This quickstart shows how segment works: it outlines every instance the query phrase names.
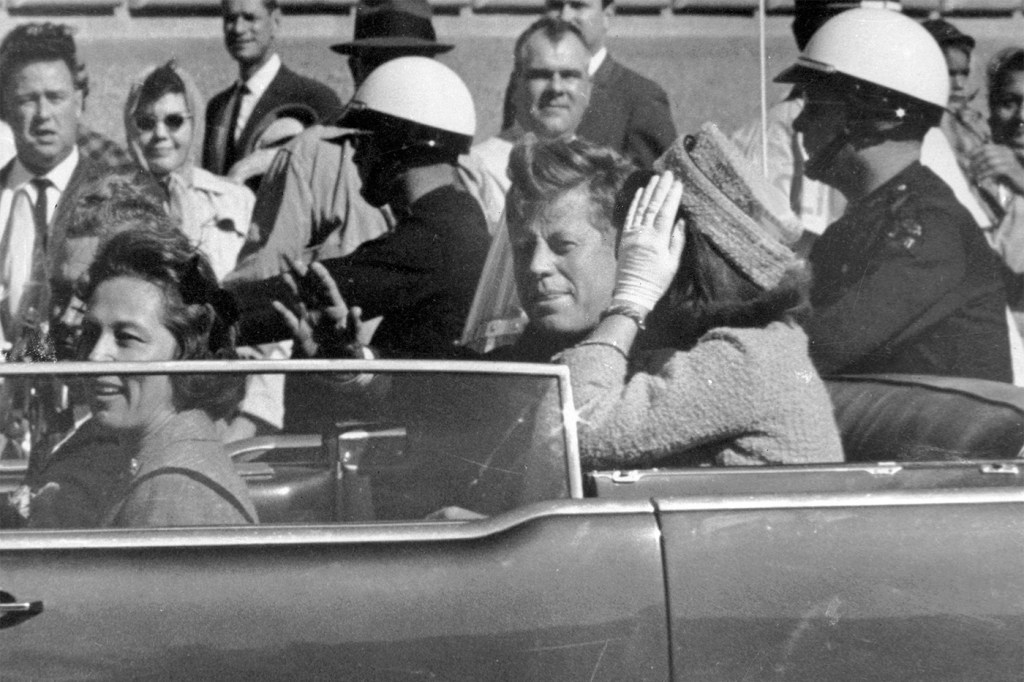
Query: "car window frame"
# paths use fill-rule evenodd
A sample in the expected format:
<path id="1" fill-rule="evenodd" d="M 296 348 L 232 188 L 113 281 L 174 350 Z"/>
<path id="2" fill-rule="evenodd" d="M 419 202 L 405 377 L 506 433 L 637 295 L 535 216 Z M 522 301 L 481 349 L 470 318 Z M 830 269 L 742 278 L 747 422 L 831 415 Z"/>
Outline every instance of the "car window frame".
<path id="1" fill-rule="evenodd" d="M 568 500 L 577 501 L 584 499 L 584 487 L 569 371 L 568 367 L 556 364 L 481 361 L 401 360 L 382 359 L 366 360 L 281 359 L 277 360 L 202 360 L 159 362 L 112 362 L 0 363 L 0 382 L 7 378 L 125 374 L 147 375 L 160 374 L 205 374 L 234 373 L 257 374 L 360 373 L 526 376 L 553 379 L 558 388 L 558 408 L 561 414 L 563 444 L 566 461 Z M 294 524 L 218 527 L 107 529 L 0 529 L 5 545 L 14 537 L 61 534 L 82 538 L 95 538 L 97 534 L 123 534 L 155 533 L 166 540 L 175 537 L 175 531 L 186 530 L 186 535 L 219 527 L 228 532 L 258 530 L 331 529 L 365 526 L 361 523 Z M 486 521 L 487 517 L 469 521 L 440 519 L 374 522 L 368 525 L 376 538 L 379 530 L 392 526 L 457 525 Z M 2 464 L 0 474 L 9 479 L 28 472 L 28 461 Z M 424 533 L 415 530 L 414 536 L 423 540 Z M 515 514 L 517 508 L 498 515 Z M 523 504 L 525 508 L 545 503 Z M 220 533 L 214 532 L 213 537 L 223 537 Z"/>

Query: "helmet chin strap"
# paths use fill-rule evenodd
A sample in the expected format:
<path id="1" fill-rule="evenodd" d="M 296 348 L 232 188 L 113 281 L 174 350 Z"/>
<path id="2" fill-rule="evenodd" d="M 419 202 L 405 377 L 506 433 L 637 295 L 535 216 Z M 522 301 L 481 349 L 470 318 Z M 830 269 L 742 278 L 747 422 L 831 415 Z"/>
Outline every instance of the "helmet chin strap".
<path id="1" fill-rule="evenodd" d="M 804 175 L 810 179 L 823 182 L 826 172 L 833 164 L 837 155 L 852 139 L 852 132 L 848 126 L 844 126 L 842 131 L 833 137 L 831 141 L 812 156 L 808 158 L 804 167 Z"/>
<path id="2" fill-rule="evenodd" d="M 846 123 L 838 134 L 814 156 L 808 159 L 804 167 L 804 174 L 813 180 L 822 181 L 825 174 L 835 161 L 837 155 L 848 144 L 858 151 L 880 144 L 886 140 L 886 135 L 877 128 L 878 119 L 864 119 Z"/>
<path id="3" fill-rule="evenodd" d="M 426 149 L 434 149 L 437 145 L 431 140 L 417 140 L 383 152 L 379 153 L 368 183 L 364 184 L 361 190 L 363 197 L 372 205 L 378 208 L 391 203 L 394 198 L 394 188 L 403 172 L 408 169 L 406 154 L 409 150 Z"/>

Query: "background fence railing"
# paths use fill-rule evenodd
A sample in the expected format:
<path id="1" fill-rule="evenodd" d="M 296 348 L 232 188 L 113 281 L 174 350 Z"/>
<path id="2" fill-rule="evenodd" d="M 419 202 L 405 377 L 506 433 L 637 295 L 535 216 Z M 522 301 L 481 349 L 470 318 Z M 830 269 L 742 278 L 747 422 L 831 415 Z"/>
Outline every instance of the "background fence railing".
<path id="1" fill-rule="evenodd" d="M 222 0 L 0 0 L 1 10 L 12 17 L 54 15 L 116 15 L 125 17 L 154 15 L 171 16 L 193 16 L 197 14 L 217 14 Z M 758 7 L 758 0 L 619 0 L 616 4 L 620 12 L 675 13 L 755 13 Z M 933 14 L 997 16 L 1024 12 L 1024 0 L 903 0 L 904 10 L 912 14 Z M 448 13 L 528 13 L 541 11 L 544 0 L 429 0 L 436 10 Z M 334 14 L 350 12 L 357 0 L 278 0 L 285 12 Z M 793 12 L 794 0 L 767 0 L 768 13 L 785 14 Z"/>

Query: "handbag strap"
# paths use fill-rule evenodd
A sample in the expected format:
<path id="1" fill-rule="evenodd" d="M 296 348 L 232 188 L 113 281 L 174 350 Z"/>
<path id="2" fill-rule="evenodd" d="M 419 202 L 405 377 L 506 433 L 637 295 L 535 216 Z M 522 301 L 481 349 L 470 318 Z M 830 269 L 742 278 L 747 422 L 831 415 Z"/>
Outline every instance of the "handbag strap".
<path id="1" fill-rule="evenodd" d="M 236 496 L 224 486 L 201 472 L 191 469 L 180 467 L 169 467 L 156 468 L 133 481 L 125 495 L 125 500 L 139 486 L 144 482 L 161 475 L 174 474 L 185 476 L 200 484 L 205 486 L 213 491 L 226 501 L 240 513 L 247 522 L 254 525 L 257 523 L 255 519 Z"/>

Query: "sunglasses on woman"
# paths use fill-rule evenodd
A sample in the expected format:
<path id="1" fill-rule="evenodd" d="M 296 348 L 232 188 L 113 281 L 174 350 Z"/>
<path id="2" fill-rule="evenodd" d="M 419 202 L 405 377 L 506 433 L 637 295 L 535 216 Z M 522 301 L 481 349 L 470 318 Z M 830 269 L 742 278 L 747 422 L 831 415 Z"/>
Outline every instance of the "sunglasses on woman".
<path id="1" fill-rule="evenodd" d="M 137 114 L 134 118 L 134 124 L 137 129 L 142 132 L 148 132 L 153 131 L 160 120 L 156 116 L 143 114 Z M 178 113 L 172 113 L 162 118 L 162 122 L 170 132 L 177 132 L 191 116 Z"/>

